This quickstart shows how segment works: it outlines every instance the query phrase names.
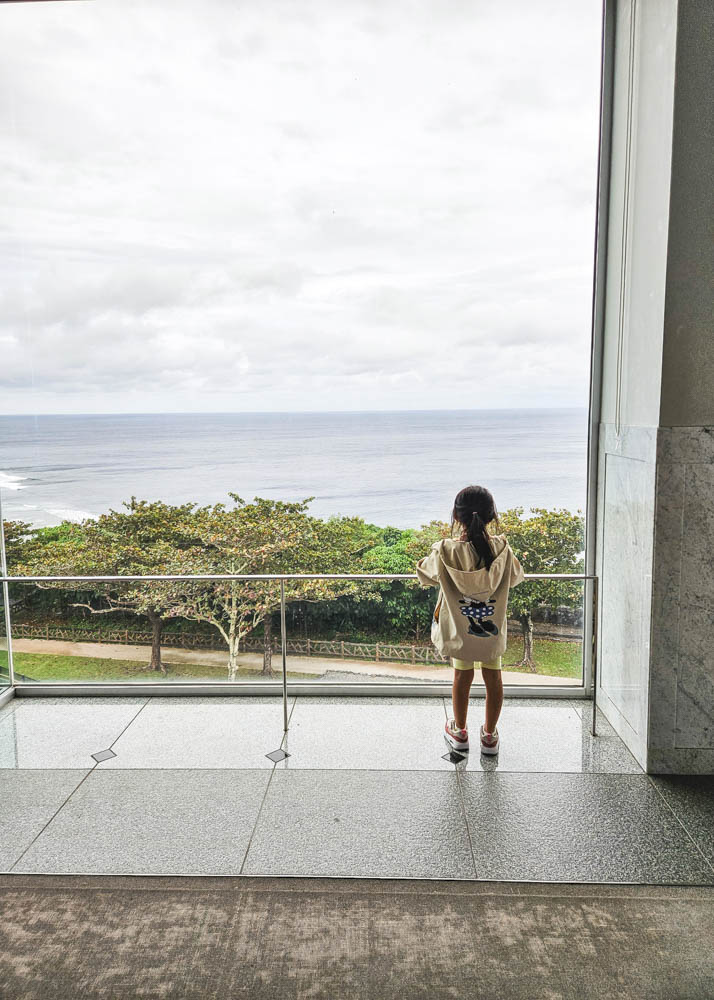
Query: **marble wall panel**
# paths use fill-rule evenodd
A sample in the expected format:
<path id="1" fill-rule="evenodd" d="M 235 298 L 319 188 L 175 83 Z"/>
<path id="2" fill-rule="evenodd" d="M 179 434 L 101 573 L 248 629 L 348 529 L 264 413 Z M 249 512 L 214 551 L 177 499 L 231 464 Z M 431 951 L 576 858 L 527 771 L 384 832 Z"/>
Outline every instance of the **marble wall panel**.
<path id="1" fill-rule="evenodd" d="M 714 764 L 714 427 L 623 427 L 618 435 L 610 423 L 600 427 L 597 503 L 597 569 L 601 583 L 598 698 L 603 712 L 642 766 L 654 773 L 712 773 Z"/>
<path id="2" fill-rule="evenodd" d="M 624 738 L 622 720 L 637 736 L 638 750 L 646 745 L 650 644 L 650 620 L 652 572 L 655 465 L 651 462 L 605 452 L 603 507 L 601 513 L 603 522 L 601 561 L 601 629 L 600 688 L 623 719 L 609 719 Z M 647 452 L 649 434 L 643 434 L 641 454 Z M 634 753 L 635 748 L 627 741 Z"/>
<path id="3" fill-rule="evenodd" d="M 602 423 L 600 427 L 601 439 L 606 454 L 614 454 L 640 461 L 650 462 L 654 465 L 657 459 L 658 439 L 658 432 L 656 427 L 623 425 L 620 429 L 619 434 L 613 423 Z"/>
<path id="4" fill-rule="evenodd" d="M 714 430 L 707 427 L 673 427 L 659 430 L 654 553 L 648 752 L 647 770 L 689 773 L 708 773 L 714 762 Z"/>
<path id="5" fill-rule="evenodd" d="M 649 715 L 649 745 L 668 749 L 674 746 L 675 704 L 679 665 L 679 630 L 681 559 L 685 481 L 685 467 L 680 464 L 663 466 L 658 464 L 656 481 L 656 510 L 654 544 Z"/>
<path id="6" fill-rule="evenodd" d="M 712 559 L 714 552 L 714 462 L 707 464 L 686 465 L 685 471 L 684 505 L 682 515 L 683 525 L 681 555 L 681 590 L 680 597 L 682 604 L 694 604 L 714 610 L 714 567 Z"/>
<path id="7" fill-rule="evenodd" d="M 707 426 L 684 426 L 680 427 L 663 427 L 659 428 L 657 440 L 657 461 L 665 466 L 673 463 L 692 464 L 707 464 L 714 463 L 714 428 Z"/>
<path id="8" fill-rule="evenodd" d="M 691 749 L 714 749 L 714 615 L 710 609 L 682 604 L 680 620 L 679 667 L 676 700 L 675 748 Z"/>
<path id="9" fill-rule="evenodd" d="M 648 773 L 659 774 L 692 774 L 705 775 L 714 774 L 714 750 L 708 749 L 695 749 L 673 748 L 665 749 L 651 748 L 648 752 L 644 766 Z"/>

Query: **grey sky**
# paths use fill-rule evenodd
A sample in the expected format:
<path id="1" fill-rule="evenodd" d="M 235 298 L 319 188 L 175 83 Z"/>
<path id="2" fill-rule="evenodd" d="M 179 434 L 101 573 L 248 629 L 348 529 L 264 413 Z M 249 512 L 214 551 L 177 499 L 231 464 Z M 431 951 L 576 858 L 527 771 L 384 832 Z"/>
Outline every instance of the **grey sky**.
<path id="1" fill-rule="evenodd" d="M 599 0 L 306 0 L 299 4 L 274 0 L 81 0 L 0 5 L 0 374 L 1 412 L 441 408 L 586 404 L 587 392 L 599 74 Z"/>

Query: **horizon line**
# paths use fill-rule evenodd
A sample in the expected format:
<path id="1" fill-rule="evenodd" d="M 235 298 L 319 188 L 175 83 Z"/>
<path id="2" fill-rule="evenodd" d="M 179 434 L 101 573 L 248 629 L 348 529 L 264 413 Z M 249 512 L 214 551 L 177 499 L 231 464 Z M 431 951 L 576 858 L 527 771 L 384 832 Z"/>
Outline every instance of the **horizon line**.
<path id="1" fill-rule="evenodd" d="M 576 405 L 560 406 L 554 406 L 445 408 L 367 409 L 283 410 L 167 410 L 145 411 L 75 411 L 59 412 L 53 411 L 8 413 L 0 414 L 0 418 L 28 417 L 101 416 L 158 416 L 181 415 L 277 415 L 287 414 L 324 415 L 344 414 L 427 413 L 524 412 L 550 410 L 580 410 L 587 413 L 588 405 L 574 406 Z"/>

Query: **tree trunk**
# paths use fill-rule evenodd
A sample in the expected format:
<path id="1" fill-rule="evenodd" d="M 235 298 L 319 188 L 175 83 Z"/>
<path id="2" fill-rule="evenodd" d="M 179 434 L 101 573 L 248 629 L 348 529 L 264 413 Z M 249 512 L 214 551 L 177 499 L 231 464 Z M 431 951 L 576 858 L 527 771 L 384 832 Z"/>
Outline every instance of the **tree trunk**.
<path id="1" fill-rule="evenodd" d="M 264 642 L 262 675 L 268 677 L 273 677 L 272 664 L 272 616 L 269 611 L 264 620 Z"/>
<path id="2" fill-rule="evenodd" d="M 518 617 L 521 624 L 524 644 L 523 658 L 515 665 L 525 667 L 528 671 L 536 673 L 536 664 L 533 657 L 533 624 L 530 612 L 526 612 Z"/>
<path id="3" fill-rule="evenodd" d="M 229 659 L 228 663 L 229 675 L 229 681 L 235 681 L 238 665 L 238 642 L 232 641 L 229 645 Z"/>
<path id="4" fill-rule="evenodd" d="M 152 627 L 152 644 L 151 661 L 148 669 L 155 671 L 160 671 L 165 674 L 167 672 L 161 658 L 161 643 L 163 624 L 163 620 L 159 614 L 152 610 L 148 610 L 147 615 Z"/>

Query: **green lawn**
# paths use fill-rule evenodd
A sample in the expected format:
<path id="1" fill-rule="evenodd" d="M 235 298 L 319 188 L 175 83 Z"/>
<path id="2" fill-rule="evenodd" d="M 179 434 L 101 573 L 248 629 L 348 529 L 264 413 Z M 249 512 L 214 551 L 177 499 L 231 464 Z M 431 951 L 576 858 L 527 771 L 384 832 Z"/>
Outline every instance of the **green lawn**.
<path id="1" fill-rule="evenodd" d="M 14 653 L 15 675 L 23 674 L 35 681 L 146 681 L 162 682 L 202 680 L 228 681 L 227 667 L 219 665 L 174 663 L 167 664 L 167 674 L 147 669 L 146 661 L 121 660 L 100 658 L 21 653 Z M 239 669 L 236 676 L 240 680 L 253 680 L 261 678 L 261 672 L 247 669 Z M 296 674 L 289 671 L 287 676 L 298 679 L 315 679 L 319 674 Z M 276 675 L 281 672 L 279 666 Z"/>
<path id="2" fill-rule="evenodd" d="M 541 639 L 536 639 L 533 648 L 536 664 L 535 674 L 550 677 L 580 678 L 582 673 L 582 643 Z M 517 665 L 523 654 L 523 643 L 521 639 L 516 638 L 508 641 L 506 652 L 502 657 L 503 671 L 527 672 L 524 667 Z M 444 665 L 444 671 L 450 670 L 450 666 Z"/>
<path id="3" fill-rule="evenodd" d="M 536 671 L 538 675 L 563 677 L 580 678 L 582 670 L 582 644 L 578 642 L 557 641 L 544 639 L 535 639 L 533 646 L 533 651 L 536 663 Z M 510 664 L 515 664 L 523 657 L 523 639 L 515 638 L 508 641 L 507 649 L 502 659 L 504 669 L 508 671 Z M 523 667 L 510 666 L 511 670 L 523 670 Z"/>

